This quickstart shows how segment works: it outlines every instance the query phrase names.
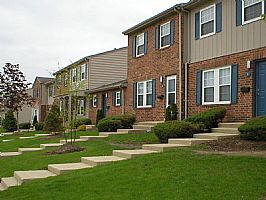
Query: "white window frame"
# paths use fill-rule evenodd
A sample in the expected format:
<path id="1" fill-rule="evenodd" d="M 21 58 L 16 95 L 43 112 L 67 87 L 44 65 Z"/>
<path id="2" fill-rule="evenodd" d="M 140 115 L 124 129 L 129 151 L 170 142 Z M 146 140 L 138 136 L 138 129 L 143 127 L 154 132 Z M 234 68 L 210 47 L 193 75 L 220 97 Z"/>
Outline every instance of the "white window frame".
<path id="1" fill-rule="evenodd" d="M 77 68 L 73 68 L 72 70 L 71 68 L 71 73 L 72 71 L 71 76 L 71 80 L 72 84 L 76 83 L 77 81 Z"/>
<path id="2" fill-rule="evenodd" d="M 97 95 L 93 95 L 93 100 L 92 104 L 93 108 L 96 108 L 97 106 Z"/>
<path id="3" fill-rule="evenodd" d="M 226 104 L 231 104 L 231 95 L 232 97 L 231 89 L 232 85 L 231 83 L 232 81 L 231 66 L 224 66 L 226 67 L 217 68 L 203 71 L 202 76 L 202 105 L 209 105 Z M 214 72 L 214 102 L 205 102 L 204 96 L 205 88 L 204 84 L 205 74 L 207 72 L 209 72 L 212 71 Z M 231 84 L 226 84 L 220 85 L 219 80 L 219 74 L 221 69 L 230 69 L 230 79 L 229 83 Z M 220 101 L 220 86 L 230 85 L 230 100 L 228 101 Z"/>
<path id="4" fill-rule="evenodd" d="M 145 41 L 144 35 L 144 33 L 142 33 L 136 36 L 136 57 L 139 57 L 144 55 L 144 50 L 142 54 L 138 54 L 138 48 L 143 45 L 143 48 L 145 48 L 144 44 L 145 46 L 145 42 L 144 39 Z M 138 39 L 139 37 L 143 37 L 143 44 L 139 44 L 138 46 L 137 42 L 138 44 Z"/>
<path id="5" fill-rule="evenodd" d="M 151 105 L 147 105 L 147 95 L 149 95 L 153 93 L 151 92 L 152 93 L 147 93 L 147 84 L 148 82 L 152 82 L 152 80 L 147 80 L 145 81 L 137 82 L 137 108 L 150 108 L 153 106 Z M 143 95 L 143 106 L 139 106 L 139 100 L 138 96 L 140 95 Z M 143 83 L 143 93 L 141 94 L 139 94 L 139 84 L 142 83 Z M 153 87 L 152 90 L 153 92 Z"/>
<path id="6" fill-rule="evenodd" d="M 246 21 L 245 20 L 244 13 L 245 15 L 245 8 L 252 6 L 260 2 L 262 2 L 262 11 L 261 15 L 263 15 L 265 13 L 264 9 L 264 5 L 265 1 L 264 0 L 260 0 L 259 2 L 251 4 L 250 5 L 245 7 L 244 2 L 244 0 L 242 0 L 242 23 L 243 25 L 251 23 L 262 19 L 262 17 L 260 16 L 256 18 Z"/>
<path id="7" fill-rule="evenodd" d="M 115 97 L 115 102 L 116 106 L 121 106 L 121 93 L 122 92 L 118 91 L 115 93 L 116 99 Z M 120 100 L 120 103 L 118 103 L 118 100 Z M 119 93 L 119 98 L 118 96 Z"/>
<path id="8" fill-rule="evenodd" d="M 84 64 L 80 66 L 80 70 L 81 70 L 80 74 L 81 78 L 80 77 L 81 81 L 86 80 L 86 70 L 87 72 L 86 68 L 87 66 L 88 65 Z M 82 78 L 82 74 L 84 74 L 84 78 Z"/>
<path id="9" fill-rule="evenodd" d="M 160 33 L 160 42 L 159 40 L 160 44 L 160 49 L 166 48 L 170 46 L 170 42 L 168 45 L 162 46 L 162 38 L 169 35 L 170 37 L 171 33 L 171 25 L 170 21 L 169 21 L 161 25 L 160 26 L 160 31 L 159 29 Z M 169 25 L 169 33 L 164 35 L 162 35 L 162 27 L 166 25 Z"/>
<path id="10" fill-rule="evenodd" d="M 173 76 L 167 76 L 166 79 L 166 109 L 169 105 L 169 94 L 174 93 L 175 95 L 175 105 L 176 103 L 176 96 L 177 98 L 176 91 L 177 87 L 176 86 L 177 82 L 176 81 L 176 75 L 171 75 Z M 168 84 L 169 80 L 175 80 L 175 91 L 173 92 L 168 92 L 169 86 L 169 82 Z"/>
<path id="11" fill-rule="evenodd" d="M 204 7 L 206 8 L 200 10 L 200 38 L 203 38 L 208 37 L 212 35 L 216 34 L 216 8 L 215 4 L 213 4 L 207 7 Z M 213 20 L 210 20 L 206 22 L 202 23 L 201 19 L 202 17 L 202 12 L 210 8 L 213 7 L 214 9 L 214 28 L 213 32 L 210 33 L 205 35 L 202 35 L 202 24 L 208 23 L 209 22 Z"/>

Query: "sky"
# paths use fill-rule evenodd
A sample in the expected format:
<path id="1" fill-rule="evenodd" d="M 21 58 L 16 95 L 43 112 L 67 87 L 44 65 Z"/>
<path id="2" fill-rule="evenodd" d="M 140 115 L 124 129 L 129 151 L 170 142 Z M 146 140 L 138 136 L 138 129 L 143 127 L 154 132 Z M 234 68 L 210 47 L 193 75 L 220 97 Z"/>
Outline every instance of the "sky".
<path id="1" fill-rule="evenodd" d="M 54 72 L 86 56 L 121 47 L 127 46 L 127 37 L 122 34 L 123 31 L 166 9 L 179 3 L 187 2 L 189 0 L 114 0 L 110 1 L 104 0 L 0 0 L 0 63 L 1 69 L 5 63 L 20 64 L 20 68 L 26 76 L 27 80 L 32 83 L 36 76 L 47 77 L 51 77 Z"/>

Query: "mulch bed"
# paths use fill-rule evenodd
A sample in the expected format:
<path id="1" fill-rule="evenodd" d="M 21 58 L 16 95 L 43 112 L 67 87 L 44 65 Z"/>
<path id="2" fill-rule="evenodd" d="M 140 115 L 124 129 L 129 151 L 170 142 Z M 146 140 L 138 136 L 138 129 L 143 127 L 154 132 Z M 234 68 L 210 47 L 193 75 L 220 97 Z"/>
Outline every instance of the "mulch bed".
<path id="1" fill-rule="evenodd" d="M 46 153 L 47 155 L 62 154 L 77 152 L 80 152 L 85 150 L 85 148 L 76 146 L 73 144 L 68 143 L 66 144 L 65 144 L 60 147 L 58 147 L 60 148 Z"/>

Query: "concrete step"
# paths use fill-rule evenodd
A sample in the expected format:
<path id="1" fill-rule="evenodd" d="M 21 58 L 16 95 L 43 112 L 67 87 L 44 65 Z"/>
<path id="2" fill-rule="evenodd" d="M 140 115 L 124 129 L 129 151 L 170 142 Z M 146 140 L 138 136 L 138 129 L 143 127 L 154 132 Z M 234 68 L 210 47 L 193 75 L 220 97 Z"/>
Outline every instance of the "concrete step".
<path id="1" fill-rule="evenodd" d="M 107 136 L 108 137 L 110 135 L 116 135 L 129 134 L 125 132 L 101 132 L 100 131 L 99 136 Z"/>
<path id="2" fill-rule="evenodd" d="M 39 151 L 43 150 L 43 148 L 18 148 L 18 152 L 22 152 L 20 153 L 26 152 L 30 152 Z"/>
<path id="3" fill-rule="evenodd" d="M 238 128 L 245 123 L 241 122 L 237 122 L 235 123 L 219 123 L 219 128 Z"/>
<path id="4" fill-rule="evenodd" d="M 75 142 L 84 142 L 88 141 L 88 139 L 75 139 Z M 62 144 L 65 144 L 67 142 L 64 140 L 60 140 L 61 145 Z M 70 139 L 66 140 L 69 142 L 70 142 Z"/>
<path id="5" fill-rule="evenodd" d="M 2 142 L 9 142 L 15 140 L 13 139 L 10 139 L 6 140 L 2 140 Z"/>
<path id="6" fill-rule="evenodd" d="M 147 133 L 147 130 L 145 129 L 118 129 L 117 131 L 118 133 L 122 132 L 123 133 L 134 134 L 138 134 Z"/>
<path id="7" fill-rule="evenodd" d="M 155 126 L 155 125 L 160 123 L 164 123 L 164 121 L 147 121 L 145 122 L 137 122 L 136 125 L 151 125 Z"/>
<path id="8" fill-rule="evenodd" d="M 1 152 L 0 155 L 0 157 L 6 157 L 17 156 L 23 154 L 20 152 Z"/>
<path id="9" fill-rule="evenodd" d="M 97 130 L 97 129 L 96 125 L 86 125 L 86 129 L 87 131 L 92 130 Z"/>
<path id="10" fill-rule="evenodd" d="M 18 181 L 18 183 L 19 185 L 25 182 L 26 182 L 37 179 L 42 179 L 54 176 L 56 176 L 57 175 L 47 170 L 34 170 L 32 171 L 16 171 L 14 172 L 14 176 Z"/>
<path id="11" fill-rule="evenodd" d="M 155 125 L 133 125 L 133 129 L 144 129 L 149 132 L 153 131 Z"/>
<path id="12" fill-rule="evenodd" d="M 212 133 L 220 133 L 235 134 L 240 134 L 240 133 L 237 128 L 212 128 Z"/>
<path id="13" fill-rule="evenodd" d="M 205 142 L 212 141 L 215 139 L 207 139 L 191 138 L 185 138 L 183 139 L 170 139 L 168 140 L 169 144 L 176 144 L 189 146 L 193 146 L 198 145 Z"/>
<path id="14" fill-rule="evenodd" d="M 143 147 L 143 149 L 148 150 L 162 152 L 169 150 L 178 148 L 183 147 L 187 147 L 188 145 L 171 144 L 170 144 L 144 144 Z"/>
<path id="15" fill-rule="evenodd" d="M 6 190 L 0 182 L 0 191 L 2 191 Z"/>
<path id="16" fill-rule="evenodd" d="M 18 180 L 14 177 L 9 177 L 7 178 L 3 178 L 1 179 L 1 183 L 4 189 L 6 189 L 10 187 L 14 187 L 19 185 Z"/>
<path id="17" fill-rule="evenodd" d="M 30 136 L 26 137 L 19 137 L 19 139 L 29 139 L 36 138 L 36 136 Z"/>
<path id="18" fill-rule="evenodd" d="M 53 173 L 57 175 L 59 175 L 70 171 L 82 169 L 88 168 L 92 168 L 93 166 L 88 165 L 84 163 L 68 163 L 64 164 L 54 164 L 48 165 L 48 170 Z"/>
<path id="19" fill-rule="evenodd" d="M 193 138 L 194 136 L 194 138 L 207 139 L 214 139 L 216 140 L 228 138 L 232 138 L 239 137 L 239 134 L 233 134 L 217 133 L 203 133 L 199 134 L 194 134 Z"/>
<path id="20" fill-rule="evenodd" d="M 35 134 L 36 137 L 51 136 L 54 134 Z"/>
<path id="21" fill-rule="evenodd" d="M 7 133 L 2 133 L 2 135 L 6 136 L 10 136 L 14 134 L 14 132 L 9 132 Z"/>
<path id="22" fill-rule="evenodd" d="M 119 157 L 120 157 L 128 159 L 135 157 L 141 156 L 146 154 L 157 153 L 159 152 L 147 150 L 141 149 L 138 150 L 113 150 L 113 155 Z"/>
<path id="23" fill-rule="evenodd" d="M 82 163 L 89 164 L 87 165 L 94 166 L 106 164 L 111 162 L 115 162 L 125 160 L 126 158 L 119 157 L 115 156 L 98 156 L 96 157 L 82 157 L 81 159 Z"/>
<path id="24" fill-rule="evenodd" d="M 49 144 L 40 144 L 40 147 L 44 149 L 44 148 L 51 147 L 58 147 L 64 145 L 60 143 L 49 143 L 51 144 L 47 143 Z"/>
<path id="25" fill-rule="evenodd" d="M 108 137 L 106 136 L 80 136 L 80 139 L 83 139 L 87 141 L 89 140 L 102 139 Z"/>

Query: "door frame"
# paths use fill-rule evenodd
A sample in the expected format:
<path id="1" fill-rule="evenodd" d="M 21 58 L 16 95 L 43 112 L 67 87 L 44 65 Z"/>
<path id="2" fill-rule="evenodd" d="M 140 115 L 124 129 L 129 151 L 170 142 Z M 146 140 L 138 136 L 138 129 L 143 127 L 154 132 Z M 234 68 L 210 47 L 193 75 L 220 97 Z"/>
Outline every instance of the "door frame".
<path id="1" fill-rule="evenodd" d="M 107 113 L 107 100 L 108 96 L 107 98 L 107 93 L 102 93 L 102 111 L 104 116 L 106 117 Z"/>

